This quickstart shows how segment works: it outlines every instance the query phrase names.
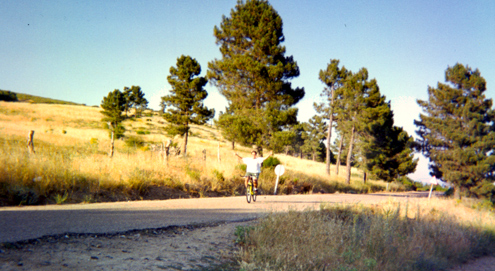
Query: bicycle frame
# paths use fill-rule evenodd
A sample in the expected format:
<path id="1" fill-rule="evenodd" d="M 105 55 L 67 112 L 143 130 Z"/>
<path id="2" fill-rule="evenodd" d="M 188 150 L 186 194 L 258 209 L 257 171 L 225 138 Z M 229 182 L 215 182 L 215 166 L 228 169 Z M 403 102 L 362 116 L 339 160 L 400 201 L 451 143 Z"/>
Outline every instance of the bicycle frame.
<path id="1" fill-rule="evenodd" d="M 248 178 L 248 183 L 246 189 L 246 199 L 249 204 L 251 202 L 251 198 L 254 201 L 256 201 L 256 194 L 254 191 L 253 186 L 254 188 L 253 180 L 252 176 L 242 176 Z"/>

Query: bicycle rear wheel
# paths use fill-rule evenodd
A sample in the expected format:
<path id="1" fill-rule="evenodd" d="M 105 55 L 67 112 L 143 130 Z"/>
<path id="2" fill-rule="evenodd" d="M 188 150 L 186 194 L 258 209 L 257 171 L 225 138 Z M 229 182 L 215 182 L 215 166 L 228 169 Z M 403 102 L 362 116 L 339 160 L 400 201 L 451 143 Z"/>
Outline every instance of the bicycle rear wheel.
<path id="1" fill-rule="evenodd" d="M 246 199 L 249 204 L 251 202 L 251 198 L 252 184 L 250 183 L 248 183 L 248 185 L 246 189 Z"/>

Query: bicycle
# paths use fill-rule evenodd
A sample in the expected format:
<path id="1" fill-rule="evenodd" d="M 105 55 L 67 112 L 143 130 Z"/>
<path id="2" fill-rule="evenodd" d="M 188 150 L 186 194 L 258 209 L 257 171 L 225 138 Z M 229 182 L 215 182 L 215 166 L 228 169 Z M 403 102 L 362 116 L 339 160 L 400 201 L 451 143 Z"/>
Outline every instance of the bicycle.
<path id="1" fill-rule="evenodd" d="M 253 181 L 252 176 L 241 176 L 244 177 L 248 177 L 248 184 L 246 188 L 246 199 L 249 204 L 251 202 L 251 198 L 252 199 L 254 203 L 256 200 L 257 193 L 254 189 L 253 185 Z"/>

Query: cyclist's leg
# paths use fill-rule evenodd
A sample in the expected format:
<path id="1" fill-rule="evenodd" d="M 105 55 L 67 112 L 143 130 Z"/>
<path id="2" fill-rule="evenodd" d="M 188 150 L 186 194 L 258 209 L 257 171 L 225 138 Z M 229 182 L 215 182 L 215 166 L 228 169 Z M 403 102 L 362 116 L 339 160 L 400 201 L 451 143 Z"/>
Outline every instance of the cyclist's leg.
<path id="1" fill-rule="evenodd" d="M 254 176 L 253 177 L 253 186 L 256 190 L 257 189 L 258 183 L 259 173 Z"/>
<path id="2" fill-rule="evenodd" d="M 247 188 L 248 184 L 249 176 L 246 176 L 245 179 L 245 188 Z"/>

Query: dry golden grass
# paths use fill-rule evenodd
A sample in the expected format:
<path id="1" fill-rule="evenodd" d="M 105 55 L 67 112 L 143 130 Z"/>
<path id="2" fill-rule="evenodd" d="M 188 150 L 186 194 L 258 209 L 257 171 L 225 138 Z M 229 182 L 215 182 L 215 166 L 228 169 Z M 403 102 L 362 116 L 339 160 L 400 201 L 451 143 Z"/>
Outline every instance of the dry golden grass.
<path id="1" fill-rule="evenodd" d="M 206 126 L 192 126 L 187 148 L 187 158 L 171 156 L 166 162 L 159 152 L 150 151 L 150 144 L 161 144 L 171 139 L 174 144 L 183 145 L 183 139 L 179 137 L 171 138 L 166 133 L 166 124 L 161 117 L 156 114 L 145 113 L 144 117 L 128 119 L 124 122 L 126 138 L 136 138 L 145 143 L 144 147 L 127 146 L 125 140 L 115 140 L 116 153 L 112 159 L 106 155 L 110 146 L 109 134 L 101 121 L 102 116 L 100 108 L 82 106 L 0 102 L 0 139 L 3 139 L 2 160 L 14 174 L 9 174 L 9 178 L 0 179 L 3 184 L 3 197 L 10 197 L 9 187 L 15 187 L 14 192 L 29 190 L 50 203 L 54 195 L 65 194 L 66 191 L 73 192 L 68 200 L 75 200 L 75 191 L 103 197 L 105 193 L 119 193 L 130 199 L 146 197 L 150 187 L 167 187 L 177 189 L 195 196 L 218 195 L 234 195 L 243 193 L 241 162 L 233 154 L 231 143 L 224 140 L 217 129 Z M 385 188 L 385 183 L 372 181 L 363 186 L 360 172 L 353 168 L 351 185 L 346 185 L 342 175 L 328 177 L 325 173 L 325 164 L 281 155 L 276 155 L 287 168 L 287 172 L 281 179 L 279 192 L 285 193 L 353 191 L 360 193 L 381 190 Z M 272 170 L 266 170 L 262 174 L 261 188 L 267 192 L 273 192 L 276 177 Z M 35 130 L 34 141 L 36 155 L 28 157 L 25 143 L 30 130 Z M 250 148 L 237 146 L 235 151 L 244 156 L 250 156 Z M 29 182 L 35 178 L 46 180 L 35 185 Z M 26 187 L 22 189 L 18 187 L 21 182 Z M 345 172 L 345 168 L 341 166 L 341 172 Z"/>
<path id="2" fill-rule="evenodd" d="M 272 214 L 253 227 L 238 228 L 236 232 L 238 240 L 243 246 L 241 257 L 241 267 L 245 270 L 404 270 L 445 270 L 471 258 L 495 253 L 495 214 L 492 208 L 473 208 L 471 201 L 462 202 L 446 199 L 434 199 L 430 200 L 411 200 L 406 202 L 387 201 L 369 206 L 357 205 L 322 205 L 320 211 L 293 212 Z"/>

